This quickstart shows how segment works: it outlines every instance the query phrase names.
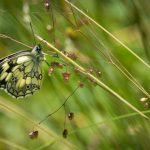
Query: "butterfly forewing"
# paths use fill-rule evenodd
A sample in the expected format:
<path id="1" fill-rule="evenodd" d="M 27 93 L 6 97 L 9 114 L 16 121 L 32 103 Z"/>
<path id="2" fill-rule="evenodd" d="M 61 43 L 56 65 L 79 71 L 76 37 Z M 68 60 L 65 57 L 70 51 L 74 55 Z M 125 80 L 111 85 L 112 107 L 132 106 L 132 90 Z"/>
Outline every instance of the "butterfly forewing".
<path id="1" fill-rule="evenodd" d="M 42 54 L 37 56 L 36 54 L 40 53 L 38 52 L 34 53 L 34 54 L 30 51 L 21 51 L 14 54 L 8 56 L 0 60 L 0 88 L 4 89 L 7 92 L 11 95 L 16 98 L 21 98 L 32 94 L 36 91 L 40 89 L 42 77 L 42 62 L 44 57 Z"/>

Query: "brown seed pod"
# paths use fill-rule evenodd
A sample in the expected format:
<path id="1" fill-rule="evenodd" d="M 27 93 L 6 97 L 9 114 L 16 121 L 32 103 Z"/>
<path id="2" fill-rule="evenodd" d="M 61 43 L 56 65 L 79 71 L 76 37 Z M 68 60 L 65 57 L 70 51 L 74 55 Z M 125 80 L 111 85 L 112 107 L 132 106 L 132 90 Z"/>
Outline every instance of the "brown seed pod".
<path id="1" fill-rule="evenodd" d="M 54 69 L 55 68 L 51 67 L 48 72 L 48 75 L 51 76 L 52 72 L 53 74 Z"/>
<path id="2" fill-rule="evenodd" d="M 98 71 L 96 72 L 99 77 L 103 76 L 102 75 L 102 72 L 100 71 Z"/>
<path id="3" fill-rule="evenodd" d="M 93 74 L 93 69 L 91 68 L 87 71 L 91 74 Z"/>
<path id="4" fill-rule="evenodd" d="M 64 138 L 67 138 L 68 134 L 68 130 L 66 129 L 64 129 L 62 134 Z"/>
<path id="5" fill-rule="evenodd" d="M 71 120 L 75 119 L 74 118 L 74 113 L 72 112 L 71 111 L 68 115 L 68 119 Z"/>
<path id="6" fill-rule="evenodd" d="M 80 81 L 78 81 L 78 85 L 81 89 L 82 88 L 84 87 L 84 83 L 83 83 Z"/>
<path id="7" fill-rule="evenodd" d="M 63 69 L 64 65 L 63 64 L 59 64 L 59 68 L 62 69 Z"/>
<path id="8" fill-rule="evenodd" d="M 36 130 L 37 131 L 33 131 L 29 133 L 29 135 L 30 139 L 34 139 L 38 137 L 38 131 Z"/>
<path id="9" fill-rule="evenodd" d="M 47 12 L 48 10 L 49 12 L 50 6 L 50 0 L 44 0 L 44 6 Z"/>
<path id="10" fill-rule="evenodd" d="M 73 60 L 76 60 L 78 58 L 76 53 L 70 52 L 72 53 L 68 53 L 67 56 Z"/>
<path id="11" fill-rule="evenodd" d="M 79 68 L 75 67 L 74 68 L 75 73 L 76 73 L 80 72 Z"/>
<path id="12" fill-rule="evenodd" d="M 149 102 L 147 97 L 142 97 L 140 100 L 143 105 L 145 109 L 147 109 L 149 105 Z"/>
<path id="13" fill-rule="evenodd" d="M 60 66 L 59 65 L 59 62 L 53 61 L 52 63 L 51 61 L 51 66 L 56 67 Z"/>
<path id="14" fill-rule="evenodd" d="M 64 80 L 67 80 L 65 81 L 69 80 L 70 76 L 70 73 L 69 72 L 65 72 L 63 73 L 62 73 Z"/>

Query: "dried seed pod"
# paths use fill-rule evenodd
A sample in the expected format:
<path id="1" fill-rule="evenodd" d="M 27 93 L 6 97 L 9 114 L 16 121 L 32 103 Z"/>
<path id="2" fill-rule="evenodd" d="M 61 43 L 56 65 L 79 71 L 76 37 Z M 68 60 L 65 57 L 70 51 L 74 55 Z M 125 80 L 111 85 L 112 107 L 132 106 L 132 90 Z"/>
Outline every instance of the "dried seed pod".
<path id="1" fill-rule="evenodd" d="M 77 58 L 77 57 L 76 53 L 70 52 L 72 53 L 68 53 L 67 56 L 73 60 L 76 60 Z"/>
<path id="2" fill-rule="evenodd" d="M 48 72 L 48 75 L 51 76 L 52 72 L 53 74 L 54 69 L 55 68 L 51 67 Z"/>
<path id="3" fill-rule="evenodd" d="M 65 72 L 63 73 L 62 73 L 64 80 L 69 80 L 70 76 L 70 73 L 69 72 Z"/>
<path id="4" fill-rule="evenodd" d="M 59 68 L 62 69 L 63 69 L 64 65 L 63 64 L 59 64 Z"/>
<path id="5" fill-rule="evenodd" d="M 67 138 L 68 134 L 68 130 L 66 129 L 64 129 L 62 134 L 64 138 Z"/>
<path id="6" fill-rule="evenodd" d="M 46 28 L 49 33 L 51 33 L 54 29 L 51 25 L 47 25 Z"/>
<path id="7" fill-rule="evenodd" d="M 74 66 L 74 70 L 76 73 L 80 72 L 79 68 L 75 67 Z"/>
<path id="8" fill-rule="evenodd" d="M 84 87 L 84 83 L 83 83 L 80 81 L 78 81 L 78 85 L 81 89 L 82 88 Z"/>
<path id="9" fill-rule="evenodd" d="M 56 67 L 60 66 L 59 65 L 59 62 L 53 61 L 52 63 L 51 61 L 51 66 Z"/>
<path id="10" fill-rule="evenodd" d="M 74 113 L 72 112 L 71 111 L 68 115 L 68 119 L 70 120 L 74 119 Z"/>
<path id="11" fill-rule="evenodd" d="M 98 71 L 96 72 L 99 77 L 103 76 L 102 75 L 102 72 L 100 71 Z"/>
<path id="12" fill-rule="evenodd" d="M 37 131 L 33 131 L 29 133 L 29 135 L 30 139 L 34 139 L 38 137 L 38 131 L 36 130 Z"/>
<path id="13" fill-rule="evenodd" d="M 50 6 L 50 0 L 44 0 L 44 6 L 47 12 L 48 10 L 49 12 Z"/>
<path id="14" fill-rule="evenodd" d="M 140 100 L 142 103 L 145 109 L 147 109 L 149 105 L 148 98 L 146 97 L 141 98 Z"/>
<path id="15" fill-rule="evenodd" d="M 91 74 L 93 74 L 93 69 L 91 68 L 87 71 Z"/>

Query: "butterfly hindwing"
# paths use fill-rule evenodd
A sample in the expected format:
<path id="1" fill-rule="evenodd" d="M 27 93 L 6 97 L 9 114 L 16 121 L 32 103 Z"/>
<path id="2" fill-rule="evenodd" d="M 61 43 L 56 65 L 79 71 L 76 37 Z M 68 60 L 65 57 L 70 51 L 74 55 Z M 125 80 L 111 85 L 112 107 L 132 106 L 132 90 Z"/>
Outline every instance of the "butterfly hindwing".
<path id="1" fill-rule="evenodd" d="M 36 91 L 40 89 L 42 77 L 41 61 L 40 61 L 33 55 L 31 55 L 31 51 L 20 51 L 20 52 L 10 55 L 0 60 L 0 88 L 4 89 L 4 90 L 12 96 L 16 98 L 20 98 L 25 97 L 32 94 Z"/>

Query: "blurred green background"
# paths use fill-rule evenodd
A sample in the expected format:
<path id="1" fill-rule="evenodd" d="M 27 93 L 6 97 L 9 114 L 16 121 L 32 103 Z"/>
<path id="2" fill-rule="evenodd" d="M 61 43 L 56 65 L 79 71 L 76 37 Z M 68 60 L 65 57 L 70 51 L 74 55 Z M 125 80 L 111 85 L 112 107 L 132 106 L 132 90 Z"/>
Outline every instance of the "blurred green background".
<path id="1" fill-rule="evenodd" d="M 62 138 L 62 133 L 64 129 L 64 120 L 65 116 L 63 108 L 35 129 L 39 131 L 39 135 L 37 139 L 31 140 L 28 135 L 32 130 L 34 125 L 44 118 L 48 114 L 58 108 L 77 86 L 79 81 L 85 80 L 85 76 L 74 71 L 74 69 L 71 65 L 62 69 L 56 68 L 51 76 L 48 76 L 49 67 L 43 62 L 44 78 L 41 90 L 32 96 L 19 100 L 14 99 L 2 90 L 0 92 L 0 150 L 7 150 L 23 149 L 64 150 L 80 149 L 93 150 L 106 149 L 130 150 L 134 149 L 145 150 L 149 149 L 150 137 L 150 123 L 137 114 L 130 108 L 100 87 L 89 80 L 84 81 L 84 87 L 78 89 L 76 93 L 69 99 L 66 105 L 67 113 L 74 112 L 75 118 L 70 121 L 67 118 L 66 126 L 68 133 L 67 139 Z M 43 0 L 12 0 L 0 0 L 0 34 L 4 34 L 22 42 L 30 46 L 34 45 L 33 35 L 29 23 L 31 21 L 33 27 L 34 33 L 40 36 L 56 46 L 60 50 L 74 53 L 78 56 L 76 62 L 82 66 L 88 71 L 92 69 L 95 76 L 106 84 L 112 89 L 125 98 L 129 102 L 141 111 L 146 111 L 148 116 L 149 110 L 149 101 L 146 102 L 146 109 L 145 104 L 141 103 L 140 98 L 146 97 L 141 91 L 114 66 L 109 62 L 110 51 L 122 64 L 148 92 L 150 89 L 150 76 L 149 69 L 135 58 L 134 56 L 116 42 L 114 40 L 77 11 L 73 9 L 62 0 L 50 0 L 50 10 L 46 10 Z M 148 1 L 144 1 L 98 0 L 71 0 L 74 4 L 116 36 L 121 41 L 128 46 L 146 62 L 149 63 L 150 58 L 149 43 L 150 45 L 149 16 L 150 5 Z M 0 58 L 21 50 L 29 49 L 7 38 L 0 38 Z M 72 73 L 68 81 L 64 81 L 62 74 L 66 71 Z M 40 42 L 44 52 L 52 50 Z M 48 63 L 57 59 L 47 56 Z M 81 33 L 76 31 L 79 28 Z M 101 72 L 100 77 L 97 72 Z"/>

